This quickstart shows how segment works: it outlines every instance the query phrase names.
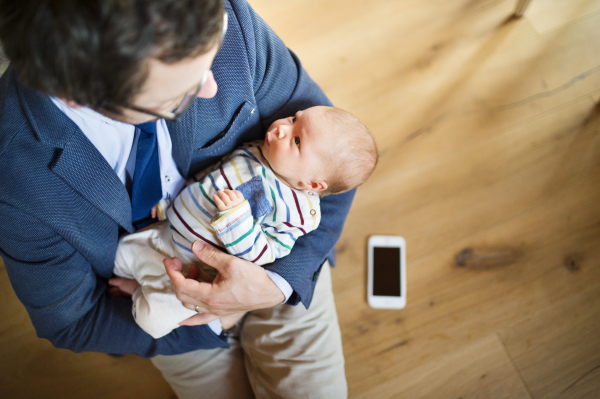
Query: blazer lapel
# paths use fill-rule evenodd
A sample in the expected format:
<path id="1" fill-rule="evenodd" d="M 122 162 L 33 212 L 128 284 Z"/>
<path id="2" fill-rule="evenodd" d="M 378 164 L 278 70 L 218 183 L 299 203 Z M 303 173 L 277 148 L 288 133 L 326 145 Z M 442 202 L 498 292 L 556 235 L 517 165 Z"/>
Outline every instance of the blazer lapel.
<path id="1" fill-rule="evenodd" d="M 129 232 L 134 231 L 131 221 L 131 204 L 126 188 L 99 152 L 82 133 L 73 135 L 54 164 L 50 166 L 51 170 L 59 176 L 76 191 L 110 217 Z"/>
<path id="2" fill-rule="evenodd" d="M 101 154 L 87 138 L 75 123 L 57 108 L 48 97 L 34 90 L 19 85 L 19 91 L 26 114 L 40 140 L 46 144 L 55 148 L 55 158 L 49 166 L 52 171 L 88 201 L 97 207 L 129 232 L 134 231 L 131 221 L 131 204 L 126 188 Z"/>
<path id="3" fill-rule="evenodd" d="M 185 178 L 188 176 L 191 160 L 191 156 L 194 149 L 194 134 L 198 126 L 197 119 L 197 112 L 193 112 L 190 110 L 179 122 L 167 122 L 167 126 L 171 137 L 172 145 L 172 155 L 180 174 Z"/>

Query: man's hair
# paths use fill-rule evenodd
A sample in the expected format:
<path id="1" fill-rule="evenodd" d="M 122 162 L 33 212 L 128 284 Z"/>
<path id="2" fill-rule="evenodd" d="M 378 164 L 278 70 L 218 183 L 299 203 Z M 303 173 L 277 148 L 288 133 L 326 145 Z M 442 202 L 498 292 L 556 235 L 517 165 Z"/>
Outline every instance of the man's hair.
<path id="1" fill-rule="evenodd" d="M 355 188 L 364 183 L 372 173 L 378 161 L 379 156 L 375 141 L 369 129 L 358 119 L 350 113 L 338 108 L 327 108 L 326 113 L 332 124 L 332 128 L 327 134 L 335 134 L 333 147 L 327 150 L 328 155 L 326 163 L 328 188 L 321 195 L 339 194 Z"/>
<path id="2" fill-rule="evenodd" d="M 92 108 L 116 111 L 115 107 L 129 105 L 141 89 L 148 75 L 147 59 L 153 57 L 168 64 L 202 54 L 211 48 L 222 29 L 223 19 L 223 4 L 220 0 L 0 0 L 0 41 L 19 80 L 24 84 L 52 96 L 61 97 Z"/>

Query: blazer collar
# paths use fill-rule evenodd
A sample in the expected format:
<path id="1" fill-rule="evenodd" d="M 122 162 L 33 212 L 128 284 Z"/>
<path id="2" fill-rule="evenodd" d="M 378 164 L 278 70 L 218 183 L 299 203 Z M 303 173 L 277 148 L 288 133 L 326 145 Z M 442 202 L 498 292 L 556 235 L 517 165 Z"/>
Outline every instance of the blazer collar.
<path id="1" fill-rule="evenodd" d="M 77 125 L 61 111 L 56 107 L 48 96 L 40 92 L 17 83 L 18 90 L 21 104 L 25 114 L 39 140 L 45 144 L 57 148 L 63 148 L 73 134 L 78 131 L 81 132 Z"/>

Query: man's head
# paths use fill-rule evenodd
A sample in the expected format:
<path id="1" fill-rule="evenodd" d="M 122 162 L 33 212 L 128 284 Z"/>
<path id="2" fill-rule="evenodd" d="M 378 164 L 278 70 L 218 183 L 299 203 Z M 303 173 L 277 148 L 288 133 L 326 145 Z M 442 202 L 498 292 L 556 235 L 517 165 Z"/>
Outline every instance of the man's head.
<path id="1" fill-rule="evenodd" d="M 154 118 L 125 108 L 130 106 L 159 111 L 170 111 L 189 93 L 194 92 L 210 67 L 222 38 L 224 9 L 221 0 L 166 0 L 154 1 L 132 0 L 0 0 L 0 39 L 13 69 L 22 83 L 49 95 L 59 97 L 71 104 L 76 104 L 103 111 L 116 119 L 138 123 Z M 216 82 L 209 71 L 207 82 L 199 96 L 210 97 L 216 93 Z"/>
<path id="2" fill-rule="evenodd" d="M 297 189 L 317 191 L 321 195 L 336 194 L 348 191 L 365 182 L 372 172 L 378 160 L 377 148 L 370 132 L 360 121 L 347 111 L 336 108 L 318 106 L 297 112 L 295 116 L 275 121 L 268 129 L 262 149 L 263 154 L 276 175 L 290 186 Z"/>

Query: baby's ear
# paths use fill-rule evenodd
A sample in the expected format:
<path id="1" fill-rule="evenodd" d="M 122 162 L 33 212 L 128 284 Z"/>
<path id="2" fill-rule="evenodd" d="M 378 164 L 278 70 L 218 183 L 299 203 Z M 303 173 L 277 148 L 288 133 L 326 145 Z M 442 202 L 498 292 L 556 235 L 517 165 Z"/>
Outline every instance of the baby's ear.
<path id="1" fill-rule="evenodd" d="M 304 183 L 304 189 L 307 190 L 312 191 L 319 192 L 327 190 L 328 186 L 327 182 L 325 180 L 321 179 L 317 179 L 317 180 Z"/>

